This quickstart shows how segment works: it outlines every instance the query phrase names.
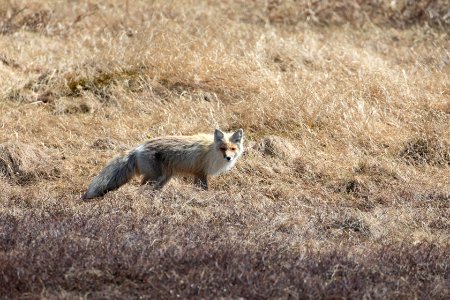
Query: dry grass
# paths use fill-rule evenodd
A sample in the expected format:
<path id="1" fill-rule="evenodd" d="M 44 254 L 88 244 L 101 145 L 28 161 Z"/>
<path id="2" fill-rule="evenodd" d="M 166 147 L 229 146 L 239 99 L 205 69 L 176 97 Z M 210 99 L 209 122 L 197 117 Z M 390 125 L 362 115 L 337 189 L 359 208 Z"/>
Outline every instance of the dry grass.
<path id="1" fill-rule="evenodd" d="M 303 1 L 77 1 L 67 2 L 9 0 L 0 3 L 0 294 L 7 298 L 240 298 L 449 298 L 450 166 L 449 15 L 447 1 Z M 155 135 L 207 133 L 216 126 L 226 130 L 244 127 L 247 151 L 234 170 L 211 181 L 211 191 L 199 191 L 179 178 L 159 193 L 138 185 L 136 181 L 87 204 L 78 199 L 107 160 Z"/>

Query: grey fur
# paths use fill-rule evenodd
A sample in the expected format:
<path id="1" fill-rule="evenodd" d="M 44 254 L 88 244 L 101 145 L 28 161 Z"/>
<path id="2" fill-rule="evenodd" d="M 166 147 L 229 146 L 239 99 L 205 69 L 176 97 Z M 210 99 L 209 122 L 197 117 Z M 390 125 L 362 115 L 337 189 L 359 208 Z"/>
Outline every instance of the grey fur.
<path id="1" fill-rule="evenodd" d="M 243 130 L 241 129 L 239 129 L 235 132 L 234 132 L 230 138 L 230 139 L 233 143 L 237 143 L 237 144 L 241 143 L 241 142 L 243 135 Z"/>
<path id="2" fill-rule="evenodd" d="M 83 196 L 82 199 L 89 199 L 102 196 L 108 192 L 116 189 L 126 183 L 135 175 L 137 170 L 136 165 L 136 151 L 132 151 L 126 156 L 113 159 L 101 172 L 101 173 L 94 178 L 87 191 Z"/>

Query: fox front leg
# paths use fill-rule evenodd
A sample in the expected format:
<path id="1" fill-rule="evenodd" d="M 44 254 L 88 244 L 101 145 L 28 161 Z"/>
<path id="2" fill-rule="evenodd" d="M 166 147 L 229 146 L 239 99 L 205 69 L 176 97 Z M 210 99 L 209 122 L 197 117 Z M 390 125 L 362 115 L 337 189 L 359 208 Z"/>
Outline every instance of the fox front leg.
<path id="1" fill-rule="evenodd" d="M 204 190 L 208 190 L 208 185 L 207 176 L 205 175 L 197 175 L 194 180 L 194 184 L 198 186 Z"/>

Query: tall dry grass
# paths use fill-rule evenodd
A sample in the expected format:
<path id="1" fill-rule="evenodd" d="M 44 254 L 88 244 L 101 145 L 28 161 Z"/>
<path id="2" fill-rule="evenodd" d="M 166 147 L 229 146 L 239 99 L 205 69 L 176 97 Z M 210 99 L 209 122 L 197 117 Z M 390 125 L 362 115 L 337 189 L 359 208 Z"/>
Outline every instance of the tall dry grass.
<path id="1" fill-rule="evenodd" d="M 95 1 L 63 2 L 9 0 L 0 3 L 0 294 L 8 298 L 215 298 L 442 298 L 449 298 L 449 261 L 450 126 L 448 6 L 445 1 L 252 1 Z M 244 127 L 247 151 L 234 170 L 211 181 L 211 191 L 199 191 L 180 178 L 158 193 L 138 185 L 136 181 L 87 204 L 78 200 L 91 180 L 109 159 L 157 135 L 209 132 L 216 126 L 226 130 Z"/>

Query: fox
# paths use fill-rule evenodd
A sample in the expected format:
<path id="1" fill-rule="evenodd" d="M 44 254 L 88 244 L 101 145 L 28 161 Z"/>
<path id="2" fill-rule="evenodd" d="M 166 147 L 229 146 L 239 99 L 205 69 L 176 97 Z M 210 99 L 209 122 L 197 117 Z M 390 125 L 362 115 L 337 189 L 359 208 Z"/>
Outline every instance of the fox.
<path id="1" fill-rule="evenodd" d="M 243 140 L 244 136 L 243 129 L 239 129 L 231 133 L 224 133 L 219 129 L 215 129 L 213 134 L 200 134 L 189 136 L 169 136 L 157 137 L 149 140 L 130 151 L 124 156 L 118 157 L 109 162 L 99 174 L 95 177 L 81 199 L 86 200 L 104 196 L 107 192 L 115 190 L 125 184 L 137 175 L 142 175 L 141 184 L 151 183 L 155 189 L 161 189 L 168 183 L 173 176 L 193 176 L 195 185 L 204 190 L 208 190 L 208 176 L 216 176 L 232 169 L 243 152 Z"/>

